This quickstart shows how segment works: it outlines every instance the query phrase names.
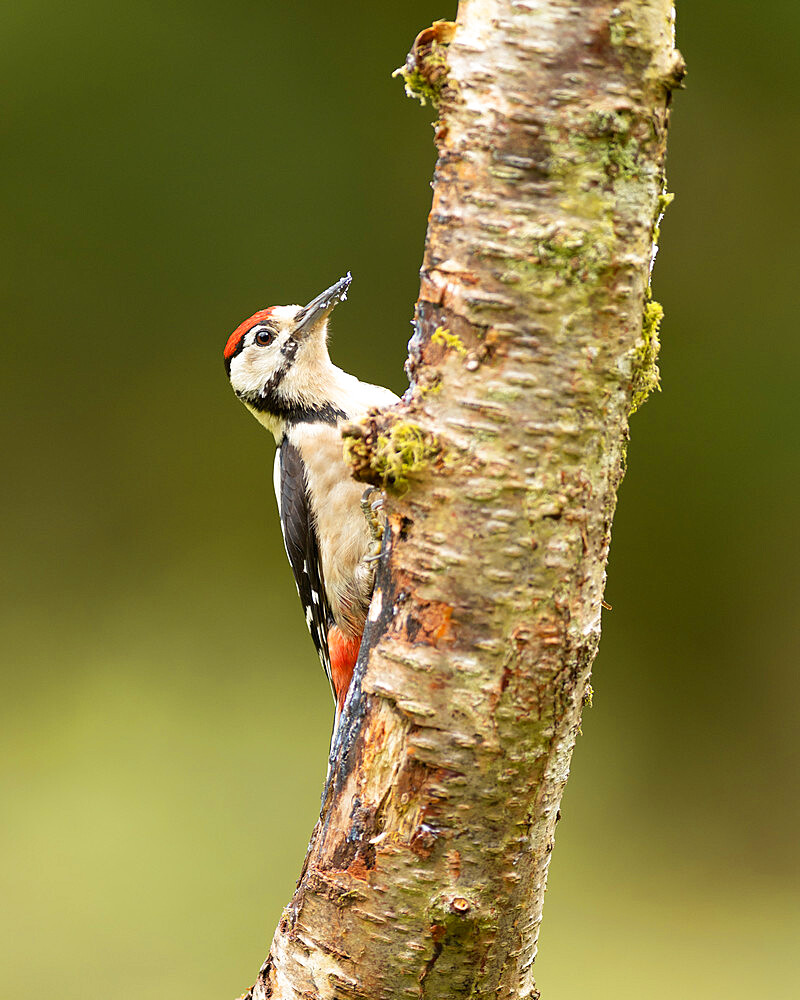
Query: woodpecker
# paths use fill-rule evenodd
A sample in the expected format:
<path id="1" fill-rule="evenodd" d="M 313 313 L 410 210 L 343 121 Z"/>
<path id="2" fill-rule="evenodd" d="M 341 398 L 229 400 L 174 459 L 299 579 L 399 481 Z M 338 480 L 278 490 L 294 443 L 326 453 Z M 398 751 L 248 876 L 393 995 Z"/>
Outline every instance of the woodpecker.
<path id="1" fill-rule="evenodd" d="M 276 446 L 273 479 L 284 543 L 311 636 L 332 689 L 338 722 L 355 666 L 373 586 L 376 539 L 380 534 L 375 507 L 350 475 L 344 460 L 340 424 L 362 418 L 370 408 L 390 406 L 400 400 L 387 388 L 361 382 L 332 363 L 327 348 L 328 319 L 336 304 L 346 299 L 351 279 L 350 272 L 303 307 L 293 304 L 262 309 L 235 328 L 224 349 L 225 370 L 235 393 L 258 421 L 274 435 Z"/>

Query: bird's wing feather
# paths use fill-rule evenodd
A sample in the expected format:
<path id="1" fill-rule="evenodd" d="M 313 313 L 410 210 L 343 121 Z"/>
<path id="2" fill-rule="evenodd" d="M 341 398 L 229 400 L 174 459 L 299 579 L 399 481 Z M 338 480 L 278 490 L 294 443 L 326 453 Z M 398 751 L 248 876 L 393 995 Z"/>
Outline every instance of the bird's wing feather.
<path id="1" fill-rule="evenodd" d="M 333 618 L 325 590 L 316 528 L 310 507 L 304 463 L 298 449 L 285 437 L 277 453 L 275 484 L 285 547 L 305 614 L 305 619 L 324 669 L 333 689 L 328 641 L 328 630 L 333 623 Z"/>

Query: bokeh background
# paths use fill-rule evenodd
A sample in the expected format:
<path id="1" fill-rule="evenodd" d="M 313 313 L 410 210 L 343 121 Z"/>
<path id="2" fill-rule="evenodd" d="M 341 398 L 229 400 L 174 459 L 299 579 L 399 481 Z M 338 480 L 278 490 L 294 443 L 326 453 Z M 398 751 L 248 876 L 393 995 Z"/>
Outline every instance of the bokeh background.
<path id="1" fill-rule="evenodd" d="M 229 392 L 219 354 L 230 331 L 259 306 L 306 299 L 351 268 L 354 289 L 335 322 L 333 353 L 341 366 L 400 391 L 434 163 L 429 111 L 407 100 L 391 75 L 419 28 L 456 10 L 452 1 L 375 5 L 201 0 L 20 0 L 3 8 L 0 77 L 5 238 L 0 283 L 3 316 L 2 647 L 0 838 L 0 997 L 46 991 L 66 1000 L 230 999 L 252 983 L 298 872 L 317 810 L 330 726 L 330 697 L 304 627 L 281 544 L 271 488 L 272 443 Z M 798 545 L 797 120 L 800 8 L 791 1 L 698 3 L 679 4 L 679 43 L 689 63 L 688 89 L 676 96 L 669 160 L 670 186 L 678 195 L 666 219 L 653 288 L 665 308 L 662 391 L 637 414 L 614 532 L 602 647 L 560 823 L 537 968 L 545 999 L 796 997 L 798 975 Z"/>

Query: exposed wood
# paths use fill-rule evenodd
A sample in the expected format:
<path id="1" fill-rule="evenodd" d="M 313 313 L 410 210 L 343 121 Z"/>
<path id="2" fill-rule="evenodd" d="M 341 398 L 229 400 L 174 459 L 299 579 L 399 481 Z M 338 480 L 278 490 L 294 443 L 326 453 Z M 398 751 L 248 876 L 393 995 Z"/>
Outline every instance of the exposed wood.
<path id="1" fill-rule="evenodd" d="M 332 773 L 297 891 L 284 914 L 251 998 L 536 997 L 533 964 L 556 822 L 598 640 L 612 517 L 624 464 L 629 416 L 656 383 L 658 309 L 648 291 L 653 245 L 665 199 L 664 163 L 669 96 L 684 72 L 673 42 L 672 3 L 538 0 L 461 0 L 455 32 L 437 25 L 421 37 L 404 71 L 408 88 L 439 104 L 438 161 L 408 372 L 414 389 L 400 407 L 347 431 L 346 447 L 357 476 L 386 487 L 388 523 L 370 622 L 334 749 Z"/>

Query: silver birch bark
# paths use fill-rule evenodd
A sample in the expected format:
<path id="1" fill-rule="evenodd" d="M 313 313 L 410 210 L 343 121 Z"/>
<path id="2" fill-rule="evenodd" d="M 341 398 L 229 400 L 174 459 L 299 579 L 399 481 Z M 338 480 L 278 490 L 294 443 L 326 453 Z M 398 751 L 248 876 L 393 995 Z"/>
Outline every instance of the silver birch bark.
<path id="1" fill-rule="evenodd" d="M 649 277 L 660 217 L 666 202 L 664 162 L 670 92 L 682 78 L 669 0 L 461 0 L 455 28 L 440 22 L 419 36 L 403 72 L 408 89 L 438 103 L 437 166 L 408 371 L 412 387 L 401 405 L 346 430 L 344 444 L 356 477 L 385 488 L 388 522 L 366 636 L 333 754 L 332 772 L 297 889 L 249 998 L 536 998 L 533 965 L 554 831 L 597 646 L 612 517 L 624 465 L 629 416 L 657 383 L 658 305 L 650 300 Z"/>

